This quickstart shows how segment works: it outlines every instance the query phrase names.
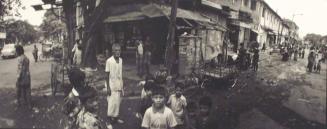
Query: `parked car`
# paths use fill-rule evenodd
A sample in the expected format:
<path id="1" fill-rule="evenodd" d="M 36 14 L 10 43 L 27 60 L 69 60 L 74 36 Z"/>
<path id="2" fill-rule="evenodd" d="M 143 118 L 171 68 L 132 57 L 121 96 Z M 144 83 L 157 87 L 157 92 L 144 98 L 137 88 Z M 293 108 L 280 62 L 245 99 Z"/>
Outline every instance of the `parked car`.
<path id="1" fill-rule="evenodd" d="M 280 49 L 281 50 L 278 46 L 273 46 L 270 50 L 269 54 L 270 53 L 271 54 L 276 53 L 280 53 Z"/>
<path id="2" fill-rule="evenodd" d="M 2 50 L 1 51 L 1 57 L 4 59 L 10 57 L 16 57 L 17 56 L 15 46 L 15 44 L 5 44 Z"/>

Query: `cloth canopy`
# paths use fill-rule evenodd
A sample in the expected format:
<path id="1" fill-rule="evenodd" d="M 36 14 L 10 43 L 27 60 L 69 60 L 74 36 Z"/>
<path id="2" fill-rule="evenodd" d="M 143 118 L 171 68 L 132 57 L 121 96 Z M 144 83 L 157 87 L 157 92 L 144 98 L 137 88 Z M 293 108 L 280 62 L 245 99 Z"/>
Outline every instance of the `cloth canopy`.
<path id="1" fill-rule="evenodd" d="M 131 5 L 113 6 L 108 9 L 108 16 L 104 21 L 104 23 L 111 23 L 116 22 L 131 21 L 147 19 L 148 18 L 165 17 L 169 18 L 171 11 L 171 7 L 163 5 L 151 4 L 133 4 Z M 182 18 L 190 20 L 198 21 L 203 22 L 210 22 L 212 21 L 208 18 L 196 12 L 194 12 L 182 9 L 178 9 L 177 12 L 177 18 Z"/>

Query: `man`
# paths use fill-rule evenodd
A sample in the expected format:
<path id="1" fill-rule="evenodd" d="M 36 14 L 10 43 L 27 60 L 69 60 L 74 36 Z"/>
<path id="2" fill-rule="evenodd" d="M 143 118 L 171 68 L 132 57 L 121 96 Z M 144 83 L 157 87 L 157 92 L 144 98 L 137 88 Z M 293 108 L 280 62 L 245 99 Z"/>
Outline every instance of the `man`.
<path id="1" fill-rule="evenodd" d="M 149 74 L 150 72 L 151 57 L 152 53 L 150 52 L 152 51 L 150 37 L 148 36 L 146 36 L 144 43 L 144 47 L 143 45 L 144 51 L 144 63 L 146 74 Z"/>
<path id="2" fill-rule="evenodd" d="M 36 63 L 38 59 L 38 49 L 36 45 L 34 45 L 34 48 L 32 53 L 35 61 Z"/>
<path id="3" fill-rule="evenodd" d="M 29 108 L 31 108 L 31 83 L 29 67 L 29 59 L 24 54 L 24 50 L 22 46 L 18 45 L 17 47 L 16 45 L 16 52 L 18 56 L 18 62 L 17 79 L 16 85 L 17 91 L 17 101 L 18 107 L 21 106 L 21 97 L 23 96 L 24 101 L 25 101 Z"/>
<path id="4" fill-rule="evenodd" d="M 121 100 L 121 96 L 125 95 L 124 94 L 123 89 L 122 69 L 122 60 L 120 57 L 121 52 L 121 48 L 119 44 L 113 44 L 112 47 L 113 56 L 110 57 L 106 62 L 106 66 L 105 70 L 107 77 L 106 81 L 108 97 L 107 96 L 108 106 L 107 115 L 109 118 L 110 123 L 118 122 L 119 123 L 123 123 L 123 121 L 118 119 L 119 111 Z"/>
<path id="5" fill-rule="evenodd" d="M 137 48 L 136 59 L 138 75 L 141 77 L 143 76 L 143 71 L 144 73 L 143 66 L 144 68 L 143 64 L 144 66 L 143 59 L 144 53 L 143 44 L 141 40 L 137 40 L 137 45 L 138 43 Z"/>

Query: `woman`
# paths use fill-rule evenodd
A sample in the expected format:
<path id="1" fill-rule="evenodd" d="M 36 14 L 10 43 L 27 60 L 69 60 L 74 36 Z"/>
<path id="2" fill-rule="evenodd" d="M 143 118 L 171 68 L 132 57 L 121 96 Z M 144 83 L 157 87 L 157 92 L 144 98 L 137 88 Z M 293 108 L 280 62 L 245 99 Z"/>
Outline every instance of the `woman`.
<path id="1" fill-rule="evenodd" d="M 17 102 L 18 106 L 21 106 L 21 96 L 30 109 L 31 107 L 31 83 L 29 67 L 29 59 L 24 54 L 24 50 L 22 46 L 18 45 L 17 47 L 16 45 L 16 52 L 18 56 L 18 62 L 17 79 L 16 83 L 17 93 Z"/>

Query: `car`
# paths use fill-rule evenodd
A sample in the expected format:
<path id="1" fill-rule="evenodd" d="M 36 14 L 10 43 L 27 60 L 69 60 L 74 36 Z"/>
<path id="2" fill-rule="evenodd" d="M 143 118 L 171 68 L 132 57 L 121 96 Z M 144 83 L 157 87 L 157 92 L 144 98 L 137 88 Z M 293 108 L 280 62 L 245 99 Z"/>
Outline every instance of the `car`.
<path id="1" fill-rule="evenodd" d="M 15 46 L 15 44 L 5 44 L 2 50 L 1 51 L 1 57 L 4 59 L 10 57 L 17 57 Z"/>
<path id="2" fill-rule="evenodd" d="M 280 49 L 281 50 L 278 46 L 275 46 L 271 48 L 269 53 L 271 54 L 276 53 L 280 53 Z"/>

